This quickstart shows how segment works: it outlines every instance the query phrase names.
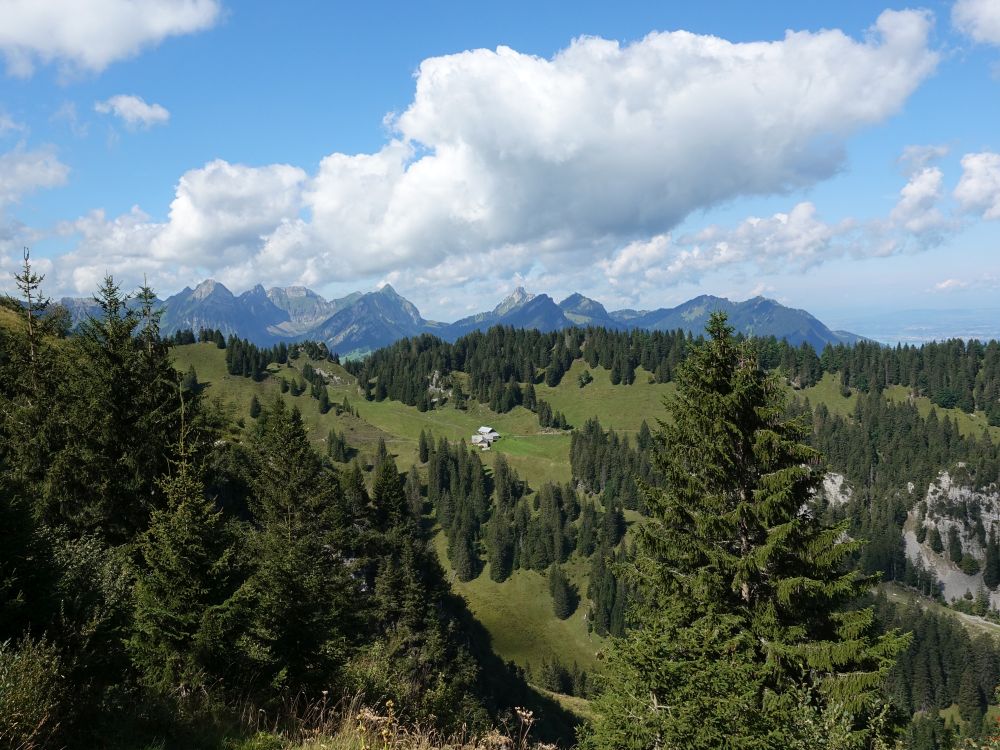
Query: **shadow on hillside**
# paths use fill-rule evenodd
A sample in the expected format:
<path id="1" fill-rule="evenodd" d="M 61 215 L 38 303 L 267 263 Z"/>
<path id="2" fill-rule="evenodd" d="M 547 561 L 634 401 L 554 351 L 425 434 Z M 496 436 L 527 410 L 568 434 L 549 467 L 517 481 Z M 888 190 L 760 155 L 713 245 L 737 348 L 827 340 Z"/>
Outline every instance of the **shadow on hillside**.
<path id="1" fill-rule="evenodd" d="M 533 712 L 535 719 L 532 734 L 533 739 L 557 744 L 561 747 L 570 747 L 575 744 L 576 730 L 581 721 L 580 717 L 567 710 L 554 699 L 539 692 L 528 684 L 523 670 L 513 662 L 506 662 L 493 651 L 491 636 L 484 626 L 475 618 L 460 595 L 452 594 L 450 604 L 454 609 L 467 636 L 467 645 L 480 666 L 479 689 L 491 710 L 500 720 L 507 719 L 511 727 L 520 725 L 513 709 L 523 708 Z"/>

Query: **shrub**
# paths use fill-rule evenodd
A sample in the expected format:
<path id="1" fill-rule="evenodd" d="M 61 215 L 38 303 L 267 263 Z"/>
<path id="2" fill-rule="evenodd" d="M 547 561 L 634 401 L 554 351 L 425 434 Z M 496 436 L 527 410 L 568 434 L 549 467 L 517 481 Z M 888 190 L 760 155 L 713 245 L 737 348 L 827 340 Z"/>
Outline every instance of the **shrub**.
<path id="1" fill-rule="evenodd" d="M 26 637 L 15 645 L 9 641 L 0 643 L 0 744 L 26 750 L 45 746 L 53 737 L 58 727 L 62 695 L 61 660 L 55 647 L 45 640 L 33 640 Z"/>

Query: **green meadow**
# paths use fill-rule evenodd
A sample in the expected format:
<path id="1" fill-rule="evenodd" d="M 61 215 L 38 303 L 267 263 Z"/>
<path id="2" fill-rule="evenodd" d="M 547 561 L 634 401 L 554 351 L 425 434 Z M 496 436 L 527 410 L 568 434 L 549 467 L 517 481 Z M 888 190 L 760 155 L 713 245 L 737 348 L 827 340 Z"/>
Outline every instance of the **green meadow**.
<path id="1" fill-rule="evenodd" d="M 569 463 L 570 433 L 540 428 L 535 414 L 519 406 L 507 414 L 497 414 L 481 404 L 471 403 L 465 412 L 448 405 L 424 413 L 399 401 L 365 402 L 353 378 L 340 366 L 301 358 L 283 366 L 272 366 L 268 377 L 260 382 L 226 373 L 225 352 L 208 343 L 174 347 L 175 366 L 183 372 L 193 365 L 206 396 L 248 423 L 251 399 L 255 396 L 263 403 L 280 395 L 280 378 L 297 379 L 306 361 L 334 378 L 327 388 L 332 403 L 341 404 L 346 397 L 359 415 L 320 413 L 317 400 L 307 394 L 283 397 L 298 407 L 317 450 L 323 451 L 330 429 L 345 432 L 349 444 L 358 450 L 363 461 L 373 454 L 380 438 L 385 440 L 402 471 L 417 461 L 418 438 L 422 430 L 451 441 L 469 440 L 480 425 L 490 425 L 503 436 L 491 450 L 481 454 L 488 467 L 501 452 L 533 492 L 547 481 L 566 482 L 572 478 Z M 486 569 L 475 579 L 466 583 L 452 579 L 453 588 L 466 599 L 472 612 L 490 633 L 496 653 L 523 666 L 538 666 L 544 658 L 556 658 L 567 664 L 593 667 L 603 639 L 589 632 L 583 604 L 566 621 L 554 618 L 546 578 L 538 572 L 519 570 L 501 585 L 491 580 Z M 639 369 L 635 386 L 611 386 L 609 373 L 601 367 L 591 371 L 595 381 L 580 389 L 576 379 L 586 364 L 578 360 L 558 387 L 537 386 L 538 397 L 547 400 L 576 427 L 593 416 L 618 430 L 636 432 L 644 419 L 652 425 L 664 415 L 663 397 L 673 391 L 673 385 L 650 384 L 648 375 Z M 582 600 L 586 597 L 588 563 L 575 557 L 566 564 L 566 571 Z M 443 534 L 435 539 L 443 563 L 448 566 Z"/>
<path id="2" fill-rule="evenodd" d="M 319 412 L 318 401 L 307 394 L 284 397 L 299 407 L 316 448 L 323 452 L 330 429 L 345 432 L 348 443 L 359 452 L 363 462 L 372 456 L 380 439 L 384 440 L 403 471 L 416 462 L 418 441 L 421 430 L 452 441 L 469 440 L 480 425 L 491 425 L 503 437 L 481 457 L 489 467 L 500 452 L 534 492 L 546 481 L 570 481 L 570 433 L 540 428 L 534 413 L 520 407 L 501 415 L 474 401 L 465 412 L 449 405 L 425 412 L 397 401 L 364 402 L 353 377 L 338 365 L 301 358 L 283 366 L 272 366 L 269 376 L 260 382 L 226 373 L 225 352 L 208 343 L 175 347 L 176 367 L 184 372 L 193 364 L 208 399 L 217 401 L 248 425 L 250 401 L 254 395 L 263 403 L 280 395 L 280 379 L 297 380 L 306 361 L 333 378 L 327 389 L 332 403 L 341 404 L 346 397 L 358 415 Z M 453 588 L 466 599 L 472 612 L 490 633 L 496 653 L 523 666 L 540 664 L 543 658 L 557 657 L 565 663 L 593 667 L 602 640 L 588 631 L 583 605 L 565 621 L 554 618 L 545 576 L 533 571 L 518 570 L 503 584 L 494 583 L 486 570 L 467 584 L 453 579 Z M 603 368 L 589 368 L 578 359 L 556 387 L 536 385 L 537 396 L 565 415 L 572 426 L 581 426 L 588 418 L 597 417 L 603 426 L 625 432 L 636 432 L 644 419 L 654 429 L 658 420 L 666 417 L 664 399 L 674 392 L 674 384 L 654 384 L 647 373 L 638 368 L 633 386 L 611 385 L 609 372 Z M 842 396 L 838 376 L 829 373 L 816 385 L 793 393 L 815 404 L 823 403 L 834 413 L 850 418 L 855 407 L 857 395 Z M 951 416 L 963 433 L 980 432 L 987 427 L 984 415 L 937 408 L 939 416 Z M 587 563 L 572 558 L 565 569 L 583 598 L 587 591 Z M 886 399 L 899 402 L 910 398 L 905 387 L 887 388 Z M 923 415 L 933 408 L 928 398 L 914 399 Z M 588 368 L 594 380 L 581 389 L 578 376 Z M 435 539 L 443 563 L 448 566 L 442 534 Z M 629 512 L 630 536 L 639 517 Z M 989 428 L 994 437 L 1000 437 L 999 428 Z"/>

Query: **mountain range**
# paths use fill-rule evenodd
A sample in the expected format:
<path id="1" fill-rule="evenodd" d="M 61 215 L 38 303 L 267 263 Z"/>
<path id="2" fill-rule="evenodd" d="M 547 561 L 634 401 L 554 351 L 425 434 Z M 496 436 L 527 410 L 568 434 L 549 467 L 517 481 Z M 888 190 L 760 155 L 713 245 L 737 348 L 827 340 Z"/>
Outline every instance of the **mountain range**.
<path id="1" fill-rule="evenodd" d="M 599 302 L 576 292 L 558 303 L 547 294 L 532 294 L 520 287 L 492 309 L 448 323 L 425 320 L 415 305 L 387 285 L 368 293 L 355 292 L 343 298 L 330 300 L 302 286 L 264 288 L 261 284 L 236 296 L 220 282 L 205 280 L 193 289 L 188 287 L 163 301 L 162 331 L 167 334 L 186 329 L 213 328 L 265 345 L 286 341 L 310 339 L 326 342 L 330 349 L 344 356 L 357 356 L 407 337 L 429 332 L 451 342 L 468 333 L 498 325 L 538 329 L 545 332 L 576 326 L 598 326 L 612 329 L 683 330 L 697 334 L 703 332 L 712 311 L 724 310 L 736 331 L 747 335 L 780 337 L 796 345 L 807 342 L 819 351 L 828 344 L 854 343 L 861 337 L 845 332 L 832 330 L 806 311 L 788 307 L 762 296 L 739 302 L 704 294 L 672 308 L 609 311 Z M 93 301 L 66 297 L 60 302 L 70 310 L 76 320 L 94 312 Z"/>

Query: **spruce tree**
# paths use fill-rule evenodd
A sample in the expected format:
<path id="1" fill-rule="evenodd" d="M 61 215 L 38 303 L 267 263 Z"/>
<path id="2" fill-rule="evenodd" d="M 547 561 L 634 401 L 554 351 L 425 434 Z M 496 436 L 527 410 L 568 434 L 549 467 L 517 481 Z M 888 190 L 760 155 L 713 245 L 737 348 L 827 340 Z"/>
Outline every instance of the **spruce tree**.
<path id="1" fill-rule="evenodd" d="M 572 589 L 564 572 L 559 564 L 555 563 L 548 569 L 548 584 L 553 606 L 553 613 L 559 620 L 566 620 L 573 612 L 576 604 Z"/>
<path id="2" fill-rule="evenodd" d="M 490 570 L 490 579 L 496 582 L 504 582 L 512 572 L 514 560 L 514 541 L 512 531 L 511 511 L 503 511 L 498 507 L 495 511 L 489 525 L 486 543 L 486 555 Z"/>
<path id="3" fill-rule="evenodd" d="M 962 671 L 958 691 L 957 701 L 961 717 L 966 721 L 971 723 L 977 730 L 986 706 L 986 702 L 980 689 L 974 665 L 968 663 Z"/>
<path id="4" fill-rule="evenodd" d="M 54 526 L 65 524 L 72 534 L 93 533 L 112 544 L 121 544 L 147 528 L 150 511 L 163 505 L 163 495 L 156 480 L 167 473 L 169 460 L 175 456 L 176 437 L 179 433 L 181 400 L 180 375 L 173 367 L 167 342 L 159 338 L 157 327 L 158 313 L 144 308 L 141 314 L 130 307 L 118 284 L 108 276 L 96 297 L 101 316 L 81 322 L 79 334 L 68 341 L 70 353 L 75 359 L 59 397 L 64 400 L 54 421 L 45 431 L 49 446 L 59 445 L 59 453 L 46 462 L 39 490 L 43 518 Z M 194 425 L 198 401 L 187 394 L 189 421 Z"/>
<path id="5" fill-rule="evenodd" d="M 7 478 L 0 478 L 0 642 L 19 638 L 27 631 L 30 624 L 44 622 L 51 604 L 46 601 L 54 585 L 55 571 L 51 561 L 51 551 L 48 540 L 40 534 L 32 517 L 30 503 L 14 492 Z"/>
<path id="6" fill-rule="evenodd" d="M 351 641 L 357 636 L 359 590 L 350 557 L 354 511 L 345 500 L 336 476 L 326 468 L 308 441 L 300 413 L 279 398 L 263 410 L 250 439 L 247 480 L 252 490 L 253 533 L 249 543 L 255 568 L 240 594 L 250 613 L 249 628 L 243 637 L 251 668 L 270 680 L 272 688 L 304 689 L 328 686 L 345 658 Z"/>
<path id="7" fill-rule="evenodd" d="M 850 558 L 862 544 L 845 536 L 846 525 L 825 528 L 806 508 L 824 476 L 816 453 L 802 443 L 804 427 L 785 416 L 785 396 L 779 381 L 760 370 L 752 344 L 735 340 L 723 314 L 715 313 L 708 326 L 710 340 L 697 348 L 679 369 L 677 393 L 668 401 L 673 422 L 662 425 L 656 437 L 655 464 L 664 481 L 662 488 L 642 487 L 650 521 L 639 528 L 635 561 L 623 570 L 635 592 L 628 635 L 611 646 L 607 687 L 597 705 L 597 717 L 587 740 L 588 747 L 758 748 L 787 746 L 810 722 L 801 716 L 806 708 L 864 725 L 866 709 L 877 702 L 884 674 L 907 641 L 896 633 L 876 635 L 872 608 L 848 608 L 873 585 L 870 579 L 849 568 Z"/>
<path id="8" fill-rule="evenodd" d="M 415 466 L 411 466 L 407 476 L 405 486 L 405 492 L 410 513 L 416 519 L 421 518 L 423 514 L 423 506 L 422 485 L 419 474 Z"/>
<path id="9" fill-rule="evenodd" d="M 259 401 L 256 395 L 252 395 L 249 407 L 249 416 L 254 419 L 256 419 L 260 416 L 261 410 L 261 406 Z"/>
<path id="10" fill-rule="evenodd" d="M 939 530 L 935 524 L 931 529 L 928 535 L 930 549 L 940 555 L 944 550 L 944 545 Z"/>
<path id="11" fill-rule="evenodd" d="M 431 442 L 425 430 L 421 429 L 418 442 L 418 451 L 420 463 L 427 463 L 429 456 L 431 446 Z"/>
<path id="12" fill-rule="evenodd" d="M 42 322 L 50 300 L 42 295 L 40 288 L 45 277 L 34 272 L 30 260 L 30 250 L 24 248 L 22 269 L 14 275 L 14 281 L 23 301 L 18 307 L 23 311 L 26 327 L 26 340 L 28 348 L 28 363 L 29 377 L 35 391 L 38 386 L 38 372 L 40 368 L 38 360 L 38 352 L 41 345 L 40 341 L 43 331 Z"/>
<path id="13" fill-rule="evenodd" d="M 221 514 L 205 496 L 204 487 L 185 454 L 172 475 L 160 481 L 168 503 L 165 509 L 154 511 L 149 529 L 140 539 L 140 551 L 143 563 L 137 583 L 134 633 L 129 642 L 131 654 L 146 686 L 167 695 L 177 691 L 184 693 L 204 687 L 213 677 L 208 671 L 214 645 L 204 625 L 209 609 L 222 605 L 229 593 L 228 582 L 233 560 Z"/>
<path id="14" fill-rule="evenodd" d="M 193 365 L 190 365 L 181 382 L 182 391 L 184 395 L 188 395 L 195 393 L 199 390 L 199 383 L 196 371 Z"/>
<path id="15" fill-rule="evenodd" d="M 983 575 L 984 584 L 990 589 L 995 589 L 1000 583 L 1000 544 L 997 539 L 996 533 L 994 530 L 990 535 L 986 548 Z"/>

